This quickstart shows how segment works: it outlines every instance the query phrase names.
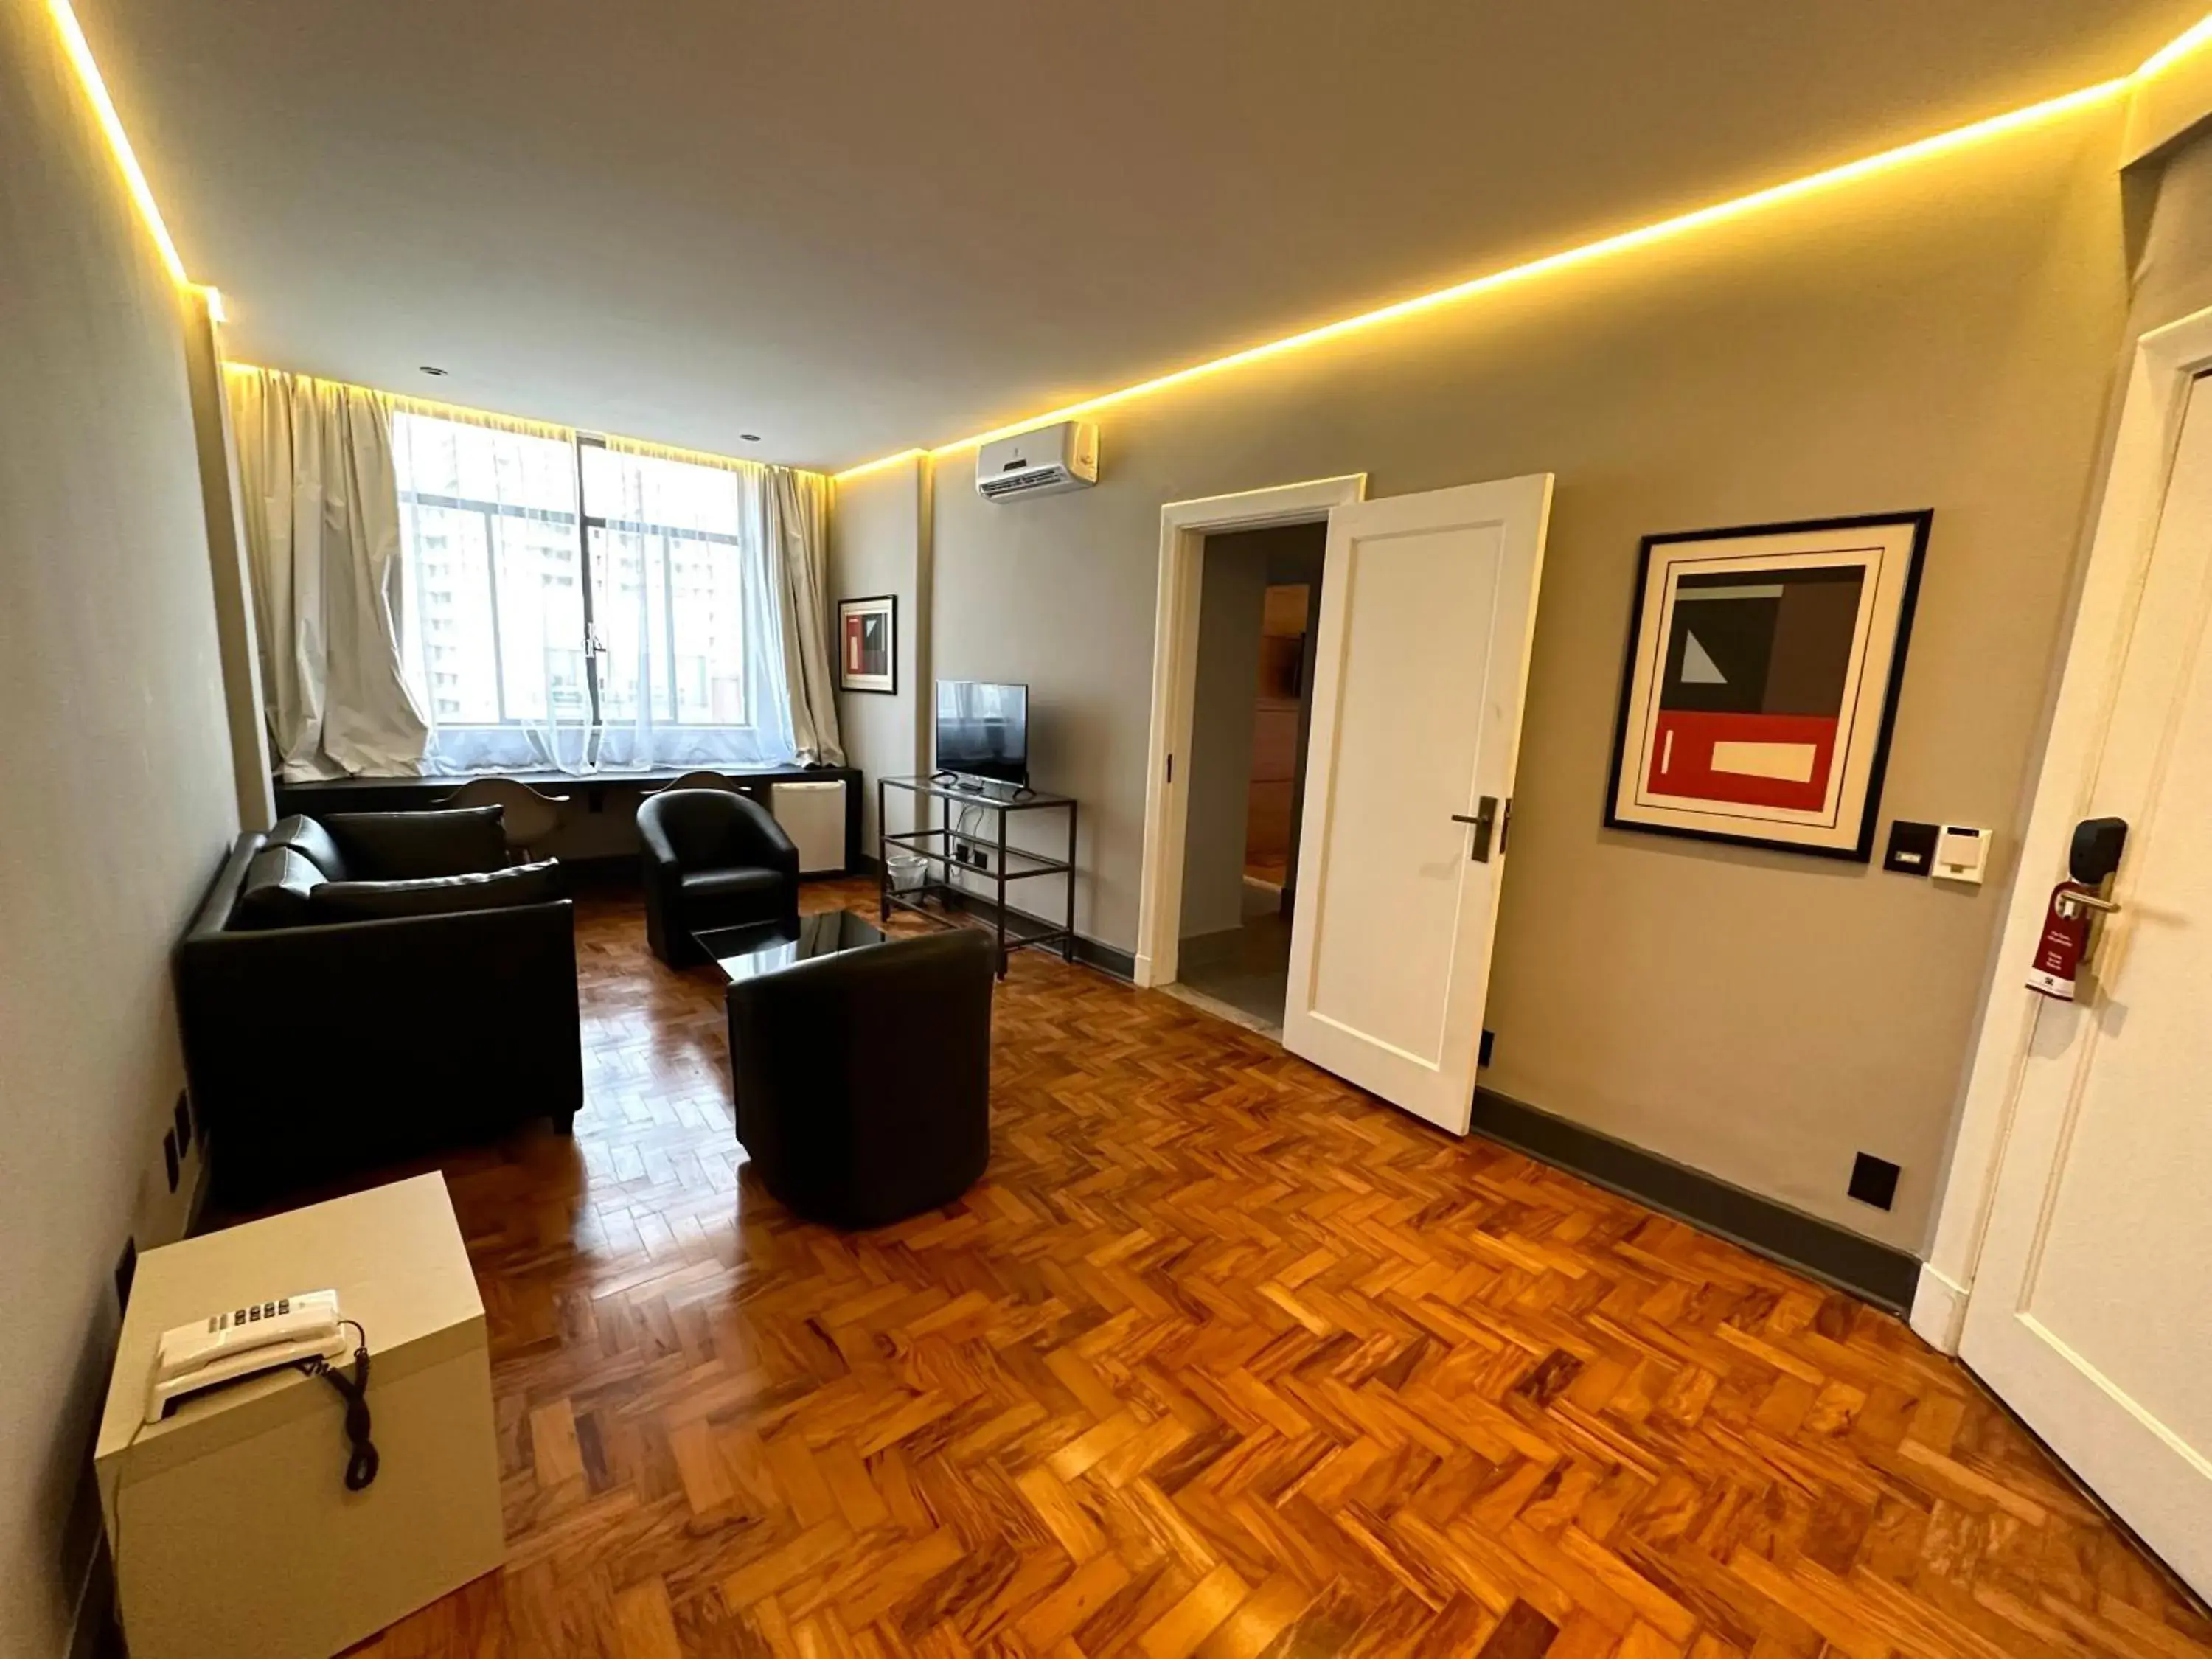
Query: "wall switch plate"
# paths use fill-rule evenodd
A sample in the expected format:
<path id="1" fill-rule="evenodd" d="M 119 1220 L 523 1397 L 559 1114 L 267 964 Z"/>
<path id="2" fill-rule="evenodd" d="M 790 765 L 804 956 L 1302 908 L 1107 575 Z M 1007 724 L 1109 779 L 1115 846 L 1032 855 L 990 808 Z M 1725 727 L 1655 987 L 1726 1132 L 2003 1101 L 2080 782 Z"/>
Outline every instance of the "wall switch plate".
<path id="1" fill-rule="evenodd" d="M 1899 1165 L 1862 1152 L 1856 1154 L 1847 1194 L 1853 1199 L 1886 1211 L 1893 1208 L 1900 1172 Z"/>
<path id="2" fill-rule="evenodd" d="M 1935 878 L 1978 886 L 1983 883 L 1990 836 L 1985 830 L 1973 827 L 1947 824 L 1941 827 L 1936 846 L 1932 873 Z"/>
<path id="3" fill-rule="evenodd" d="M 1924 877 L 1931 872 L 1940 828 L 1933 823 L 1901 820 L 1893 820 L 1882 863 L 1883 870 Z"/>

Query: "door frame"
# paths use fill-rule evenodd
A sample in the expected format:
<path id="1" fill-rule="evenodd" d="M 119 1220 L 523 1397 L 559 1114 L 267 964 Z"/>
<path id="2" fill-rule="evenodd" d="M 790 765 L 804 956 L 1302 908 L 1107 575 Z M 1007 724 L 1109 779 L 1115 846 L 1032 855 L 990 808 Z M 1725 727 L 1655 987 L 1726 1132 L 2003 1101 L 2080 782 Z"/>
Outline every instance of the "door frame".
<path id="1" fill-rule="evenodd" d="M 2062 877 L 2073 825 L 2086 816 L 2097 762 L 2106 741 L 2193 379 L 2212 368 L 2212 307 L 2143 334 L 2136 342 L 2070 634 L 2065 642 L 2061 681 L 1990 977 L 1930 1249 L 1920 1270 L 1909 1322 L 1923 1340 L 1943 1352 L 1955 1355 L 1982 1258 L 2001 1163 L 2011 1137 L 2039 998 L 2023 983 L 2045 921 L 2049 883 Z"/>
<path id="2" fill-rule="evenodd" d="M 1182 873 L 1188 805 L 1187 775 L 1171 776 L 1173 757 L 1188 755 L 1193 726 L 1204 542 L 1209 533 L 1326 520 L 1332 507 L 1365 500 L 1367 474 L 1362 472 L 1162 505 L 1139 902 L 1133 977 L 1139 988 L 1171 983 L 1177 976 Z"/>

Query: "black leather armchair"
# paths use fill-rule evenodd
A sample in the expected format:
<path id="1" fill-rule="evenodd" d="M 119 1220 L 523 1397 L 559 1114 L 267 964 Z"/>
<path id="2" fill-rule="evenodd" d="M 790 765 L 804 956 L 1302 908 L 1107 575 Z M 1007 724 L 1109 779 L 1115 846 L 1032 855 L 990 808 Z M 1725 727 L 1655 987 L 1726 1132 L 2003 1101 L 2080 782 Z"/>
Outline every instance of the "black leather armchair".
<path id="1" fill-rule="evenodd" d="M 701 929 L 775 921 L 798 914 L 799 857 L 797 848 L 769 811 L 745 796 L 722 789 L 672 789 L 647 797 L 638 808 L 649 944 L 657 957 L 674 967 L 705 961 L 692 936 Z"/>
<path id="2" fill-rule="evenodd" d="M 241 922 L 240 900 L 257 858 L 286 855 L 252 832 L 240 838 L 177 951 L 175 972 L 185 1057 L 192 1098 L 210 1139 L 210 1176 L 216 1196 L 229 1207 L 256 1207 L 297 1189 L 449 1146 L 491 1139 L 533 1118 L 550 1118 L 565 1133 L 584 1097 L 572 904 L 561 898 L 444 912 L 331 921 L 313 903 L 297 925 Z M 415 892 L 441 884 L 434 879 L 387 880 L 353 840 L 346 853 L 350 886 Z M 456 878 L 451 902 L 482 902 L 481 877 Z"/>
<path id="3" fill-rule="evenodd" d="M 726 994 L 738 1137 L 770 1193 L 803 1218 L 848 1230 L 884 1226 L 951 1201 L 979 1177 L 989 1158 L 990 1025 L 995 951 L 981 931 L 957 929 L 842 951 L 732 984 Z"/>

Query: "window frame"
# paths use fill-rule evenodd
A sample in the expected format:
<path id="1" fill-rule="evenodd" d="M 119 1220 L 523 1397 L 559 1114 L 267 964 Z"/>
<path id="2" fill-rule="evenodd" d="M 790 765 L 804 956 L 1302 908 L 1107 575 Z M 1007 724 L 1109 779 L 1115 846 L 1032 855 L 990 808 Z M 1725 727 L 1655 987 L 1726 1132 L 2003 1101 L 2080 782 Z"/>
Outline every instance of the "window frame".
<path id="1" fill-rule="evenodd" d="M 678 539 L 744 550 L 744 535 L 585 512 L 584 449 L 611 447 L 598 435 L 574 431 L 568 439 L 574 465 L 575 510 L 539 508 L 397 486 L 399 507 L 477 514 L 483 520 L 496 720 L 441 721 L 454 729 L 522 730 L 535 723 L 526 717 L 509 715 L 501 616 L 499 522 L 509 519 L 569 527 L 575 540 L 583 628 L 580 646 L 588 717 L 584 726 L 595 743 L 607 731 L 603 666 L 611 652 L 598 622 L 593 533 L 634 536 L 648 545 L 658 538 L 661 585 L 661 645 L 669 685 L 669 715 L 664 721 L 654 710 L 649 664 L 637 700 L 654 725 L 695 731 L 754 731 L 747 672 L 737 677 L 740 717 L 733 720 L 685 720 L 675 682 L 677 633 L 674 603 L 673 544 Z M 411 417 L 466 427 L 476 424 L 422 411 L 400 410 Z M 404 549 L 412 576 L 417 555 L 411 544 Z"/>

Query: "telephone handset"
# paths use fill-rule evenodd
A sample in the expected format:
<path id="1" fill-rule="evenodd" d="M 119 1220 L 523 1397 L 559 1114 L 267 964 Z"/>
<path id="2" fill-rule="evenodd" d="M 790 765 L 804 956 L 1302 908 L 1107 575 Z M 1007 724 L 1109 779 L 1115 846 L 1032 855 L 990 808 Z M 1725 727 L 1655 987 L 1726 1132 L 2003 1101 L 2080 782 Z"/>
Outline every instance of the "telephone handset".
<path id="1" fill-rule="evenodd" d="M 180 1397 L 270 1370 L 301 1367 L 304 1361 L 325 1364 L 345 1355 L 349 1348 L 335 1291 L 319 1289 L 216 1313 L 199 1322 L 171 1328 L 160 1337 L 146 1411 L 148 1423 L 160 1422 Z"/>

